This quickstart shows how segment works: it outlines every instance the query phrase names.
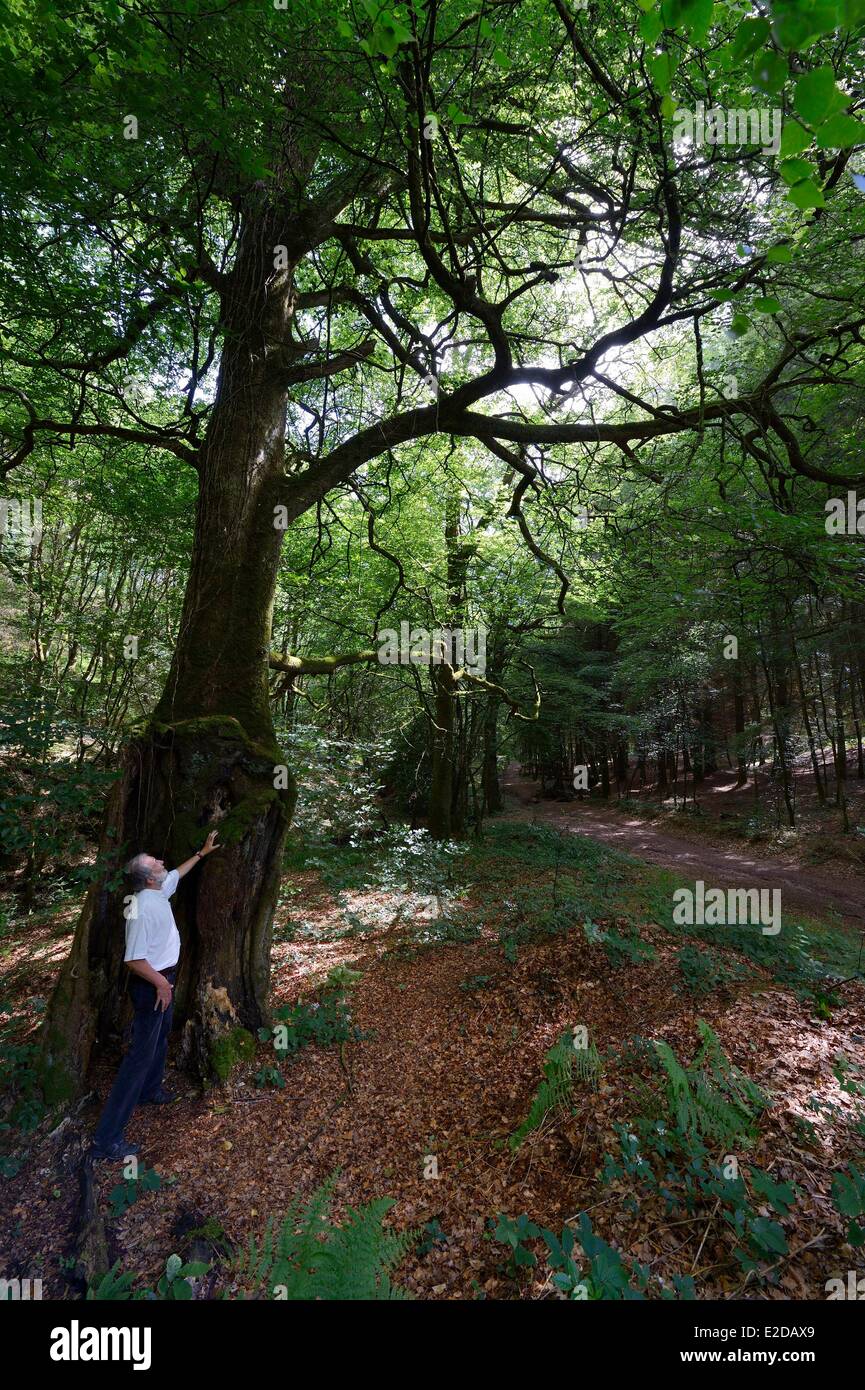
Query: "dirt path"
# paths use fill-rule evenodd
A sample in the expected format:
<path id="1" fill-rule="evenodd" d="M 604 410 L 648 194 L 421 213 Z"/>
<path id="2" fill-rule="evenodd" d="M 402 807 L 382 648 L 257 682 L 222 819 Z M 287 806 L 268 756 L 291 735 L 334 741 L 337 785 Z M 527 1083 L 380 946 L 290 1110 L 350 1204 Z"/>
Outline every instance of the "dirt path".
<path id="1" fill-rule="evenodd" d="M 608 806 L 576 801 L 563 803 L 552 800 L 535 800 L 539 790 L 537 782 L 520 776 L 517 766 L 512 764 L 503 780 L 510 817 L 524 819 L 529 815 L 595 839 L 666 869 L 684 868 L 716 886 L 763 886 L 782 889 L 782 901 L 806 911 L 833 909 L 860 928 L 865 927 L 865 877 L 853 873 L 841 879 L 835 871 L 798 864 L 794 859 L 778 856 L 772 859 L 750 855 L 741 844 L 728 848 L 674 836 L 665 827 Z"/>

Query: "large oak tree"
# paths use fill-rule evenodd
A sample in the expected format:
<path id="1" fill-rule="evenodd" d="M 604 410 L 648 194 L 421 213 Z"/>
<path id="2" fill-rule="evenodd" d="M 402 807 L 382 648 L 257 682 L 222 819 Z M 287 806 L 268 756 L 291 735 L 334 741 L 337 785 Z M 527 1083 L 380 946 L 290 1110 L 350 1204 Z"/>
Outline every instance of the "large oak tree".
<path id="1" fill-rule="evenodd" d="M 269 706 L 270 618 L 284 530 L 378 457 L 437 434 L 475 439 L 511 489 L 510 513 L 541 563 L 558 565 L 535 541 L 525 507 L 530 496 L 605 447 L 639 471 L 656 440 L 723 429 L 768 462 L 831 481 L 837 476 L 802 445 L 791 389 L 813 343 L 829 341 L 837 353 L 859 341 L 863 319 L 842 301 L 813 334 L 776 335 L 770 362 L 748 390 L 728 399 L 703 371 L 702 332 L 725 298 L 734 300 L 732 331 L 774 308 L 783 281 L 794 293 L 802 237 L 856 194 L 845 169 L 858 132 L 826 121 L 852 120 L 861 5 L 786 5 L 770 20 L 702 0 L 668 0 L 648 15 L 628 0 L 575 9 L 565 0 L 430 1 L 390 7 L 325 0 L 189 0 L 175 4 L 83 2 L 4 7 L 4 90 L 19 137 L 1 165 L 7 237 L 3 268 L 5 473 L 10 477 L 32 451 L 111 438 L 170 455 L 199 478 L 194 547 L 179 636 L 159 706 L 127 749 L 104 827 L 105 874 L 89 893 L 45 1026 L 46 1089 L 56 1097 L 81 1084 L 94 1037 L 118 1021 L 122 965 L 120 854 L 139 847 L 178 862 L 218 823 L 225 848 L 182 885 L 177 908 L 185 943 L 178 989 L 187 1057 L 202 1076 L 211 1072 L 213 1039 L 238 1025 L 253 1029 L 267 1017 L 270 927 L 293 793 L 282 786 Z M 800 154 L 816 137 L 814 160 L 792 170 L 755 144 L 672 144 L 673 110 L 700 102 L 732 108 L 797 104 Z M 657 352 L 675 340 L 693 354 L 698 391 L 677 409 L 623 385 L 623 368 L 644 345 Z M 801 73 L 823 73 L 803 94 Z"/>

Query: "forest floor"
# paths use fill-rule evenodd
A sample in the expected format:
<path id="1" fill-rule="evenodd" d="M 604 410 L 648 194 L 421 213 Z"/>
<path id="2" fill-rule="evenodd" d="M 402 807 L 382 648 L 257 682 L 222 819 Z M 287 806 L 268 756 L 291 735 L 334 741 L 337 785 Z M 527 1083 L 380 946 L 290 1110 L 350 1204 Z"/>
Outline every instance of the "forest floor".
<path id="1" fill-rule="evenodd" d="M 238 1295 L 244 1277 L 224 1249 L 236 1250 L 337 1171 L 334 1215 L 387 1194 L 395 1200 L 387 1222 L 421 1233 L 394 1276 L 414 1297 L 524 1299 L 558 1295 L 536 1228 L 576 1231 L 581 1212 L 604 1246 L 591 1262 L 575 1249 L 580 1273 L 593 1280 L 632 1278 L 652 1299 L 690 1275 L 698 1298 L 825 1298 L 827 1279 L 865 1273 L 863 1252 L 846 1242 L 848 1221 L 832 1199 L 833 1176 L 865 1151 L 864 1093 L 865 987 L 857 971 L 858 934 L 836 918 L 789 916 L 777 937 L 752 928 L 680 928 L 672 923 L 670 870 L 629 857 L 601 841 L 616 832 L 614 813 L 523 803 L 529 788 L 516 785 L 517 801 L 472 844 L 434 849 L 418 833 L 400 832 L 382 847 L 293 846 L 287 859 L 274 943 L 274 1006 L 323 1003 L 328 972 L 343 964 L 362 973 L 344 992 L 357 1034 L 342 1045 L 314 1042 L 279 1062 L 269 1042 L 221 1088 L 202 1093 L 170 1070 L 175 1105 L 137 1111 L 127 1132 L 162 1182 L 119 1213 L 109 1209 L 120 1165 L 98 1166 L 97 1195 L 108 1220 L 109 1256 L 151 1289 L 171 1253 L 188 1254 L 188 1229 L 207 1225 L 215 1265 L 195 1296 Z M 69 1127 L 50 1137 L 56 1119 L 36 1115 L 31 1133 L 7 1133 L 7 1174 L 0 1184 L 0 1268 L 6 1276 L 42 1277 L 46 1297 L 81 1298 L 73 1266 L 78 1184 L 69 1167 Z M 675 1134 L 656 1050 L 647 1040 L 663 1040 L 687 1064 L 699 1045 L 698 1018 L 713 1027 L 730 1062 L 765 1091 L 765 1105 L 743 1104 L 747 1120 L 735 1142 L 693 1138 L 686 1149 L 621 1166 L 628 1134 Z M 26 1050 L 75 922 L 69 907 L 10 923 L 0 942 L 7 1043 Z M 580 1025 L 587 1029 L 598 1064 L 574 1074 L 571 1094 L 518 1141 L 553 1045 Z M 747 1216 L 738 1222 L 705 1166 L 732 1153 L 740 1165 Z M 72 1122 L 90 1131 L 117 1059 L 103 1053 L 93 1071 L 94 1094 Z M 715 862 L 687 860 L 689 874 L 716 875 Z M 573 815 L 574 835 L 548 821 Z M 535 1227 L 499 1226 L 525 1213 Z"/>
<path id="2" fill-rule="evenodd" d="M 851 922 L 865 926 L 865 862 L 859 859 L 859 843 L 847 848 L 837 832 L 833 837 L 805 831 L 750 839 L 741 833 L 741 809 L 750 793 L 735 787 L 735 773 L 715 773 L 703 791 L 703 814 L 697 818 L 692 811 L 671 810 L 668 804 L 660 807 L 649 795 L 639 802 L 630 799 L 620 808 L 615 801 L 541 798 L 536 781 L 520 774 L 517 764 L 510 764 L 503 783 L 506 796 L 513 800 L 509 811 L 592 837 L 661 867 L 686 869 L 719 886 L 751 884 L 779 888 L 787 902 L 808 911 L 833 909 Z M 719 811 L 719 800 L 731 810 Z M 732 823 L 720 818 L 728 814 Z M 811 862 L 816 854 L 822 862 Z M 865 856 L 865 839 L 860 848 Z"/>

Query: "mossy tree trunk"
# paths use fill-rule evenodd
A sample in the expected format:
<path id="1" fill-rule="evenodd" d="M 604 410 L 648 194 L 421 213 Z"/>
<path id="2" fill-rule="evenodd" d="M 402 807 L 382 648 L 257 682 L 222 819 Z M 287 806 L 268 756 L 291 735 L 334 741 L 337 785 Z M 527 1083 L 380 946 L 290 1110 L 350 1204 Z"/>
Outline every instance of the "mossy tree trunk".
<path id="1" fill-rule="evenodd" d="M 200 847 L 210 829 L 218 828 L 223 846 L 183 879 L 173 902 L 182 942 L 176 998 L 183 1029 L 183 1053 L 192 1071 L 203 1078 L 225 1070 L 213 1062 L 217 1043 L 223 1064 L 225 1037 L 261 1026 L 267 1015 L 271 921 L 277 897 L 283 841 L 293 807 L 293 789 L 273 732 L 268 695 L 268 665 L 272 609 L 282 533 L 276 498 L 283 496 L 287 386 L 269 345 L 288 341 L 293 304 L 291 271 L 273 275 L 274 249 L 286 233 L 266 212 L 249 216 L 242 231 L 235 267 L 222 298 L 224 345 L 216 397 L 200 459 L 200 484 L 193 552 L 178 639 L 165 689 L 149 727 L 128 746 L 107 812 L 100 854 L 108 870 L 87 895 L 72 949 L 51 1001 L 44 1030 L 43 1073 L 46 1096 L 55 1101 L 82 1089 L 93 1042 L 110 1034 L 121 1020 L 125 995 L 123 885 L 118 871 L 127 856 L 145 850 L 176 866 Z M 307 505 L 298 497 L 295 515 Z"/>

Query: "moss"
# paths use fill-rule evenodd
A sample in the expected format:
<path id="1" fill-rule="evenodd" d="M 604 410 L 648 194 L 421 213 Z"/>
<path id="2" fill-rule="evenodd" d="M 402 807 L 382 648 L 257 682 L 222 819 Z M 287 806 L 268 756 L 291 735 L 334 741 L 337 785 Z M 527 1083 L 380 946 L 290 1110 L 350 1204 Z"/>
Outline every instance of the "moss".
<path id="1" fill-rule="evenodd" d="M 170 734 L 191 739 L 196 737 L 223 738 L 241 742 L 250 755 L 271 765 L 282 764 L 284 755 L 275 740 L 257 741 L 249 737 L 238 719 L 225 715 L 212 715 L 169 723 L 154 720 L 147 728 L 146 733 Z"/>
<path id="2" fill-rule="evenodd" d="M 64 1064 L 46 1052 L 37 1059 L 36 1069 L 38 1082 L 45 1104 L 50 1108 L 57 1106 L 64 1106 L 74 1098 L 81 1090 L 80 1082 Z"/>
<path id="3" fill-rule="evenodd" d="M 265 817 L 272 805 L 280 800 L 280 793 L 274 788 L 268 788 L 243 798 L 218 825 L 220 840 L 226 844 L 237 843 L 250 831 L 257 821 Z"/>
<path id="4" fill-rule="evenodd" d="M 242 1062 L 253 1060 L 255 1055 L 255 1040 L 250 1032 L 244 1028 L 238 1026 L 214 1040 L 210 1048 L 210 1061 L 213 1071 L 220 1081 L 227 1080 L 233 1069 Z"/>
<path id="5" fill-rule="evenodd" d="M 70 1018 L 74 993 L 73 976 L 65 968 L 59 976 L 51 1001 L 49 1012 L 39 1034 L 34 1065 L 38 1084 L 46 1105 L 50 1107 L 66 1104 L 81 1092 L 84 1080 L 69 1063 L 69 1048 L 62 1021 Z M 85 1055 L 90 1055 L 88 1043 Z"/>

